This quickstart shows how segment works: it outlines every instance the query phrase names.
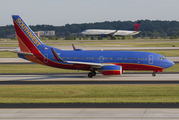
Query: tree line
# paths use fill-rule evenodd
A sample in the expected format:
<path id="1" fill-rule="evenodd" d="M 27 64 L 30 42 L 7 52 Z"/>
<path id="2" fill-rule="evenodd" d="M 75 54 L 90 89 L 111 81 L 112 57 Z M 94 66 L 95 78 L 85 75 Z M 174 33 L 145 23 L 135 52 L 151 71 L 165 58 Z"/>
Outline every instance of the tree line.
<path id="1" fill-rule="evenodd" d="M 30 26 L 33 31 L 44 31 L 55 30 L 55 33 L 57 37 L 65 37 L 69 36 L 82 37 L 81 32 L 87 29 L 112 29 L 114 30 L 119 29 L 124 30 L 131 29 L 132 27 L 137 21 L 134 22 L 130 21 L 106 21 L 104 22 L 89 23 L 75 24 L 67 24 L 63 26 L 44 25 L 42 25 Z M 141 20 L 141 24 L 139 29 L 140 33 L 134 36 L 135 37 L 148 37 L 153 38 L 162 37 L 164 38 L 169 36 L 172 38 L 178 38 L 179 32 L 179 22 L 177 21 L 165 21 L 157 20 L 153 21 L 149 20 Z M 12 25 L 8 25 L 6 26 L 0 26 L 0 38 L 5 38 L 9 35 L 11 35 L 15 33 L 14 26 Z"/>

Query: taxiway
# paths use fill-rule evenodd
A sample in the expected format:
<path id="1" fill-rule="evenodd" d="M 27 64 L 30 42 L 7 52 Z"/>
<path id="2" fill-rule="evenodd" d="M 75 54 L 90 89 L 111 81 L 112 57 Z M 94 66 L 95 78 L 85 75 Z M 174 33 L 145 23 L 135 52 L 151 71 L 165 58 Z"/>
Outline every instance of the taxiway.
<path id="1" fill-rule="evenodd" d="M 55 120 L 59 119 L 68 120 L 92 120 L 90 119 L 97 120 L 164 120 L 162 119 L 169 120 L 175 120 L 179 119 L 179 109 L 153 109 L 149 108 L 141 109 L 142 108 L 134 109 L 125 109 L 127 108 L 119 109 L 118 108 L 112 109 L 111 108 L 105 109 L 94 109 L 82 108 L 70 109 L 64 108 L 66 109 L 0 109 L 0 119 L 2 120 L 6 119 L 11 120 L 17 119 L 18 120 L 27 120 L 25 119 L 31 120 L 35 120 L 33 119 L 40 120 Z"/>
<path id="2" fill-rule="evenodd" d="M 152 75 L 153 74 L 123 74 L 119 76 L 105 76 L 101 74 L 98 74 L 92 78 L 88 78 L 87 73 L 63 73 L 59 74 L 50 74 L 46 75 L 44 74 L 40 74 L 22 75 L 17 75 L 19 74 L 12 75 L 6 74 L 8 75 L 0 75 L 0 82 L 5 81 L 40 81 L 40 82 L 45 81 L 159 81 L 157 82 L 164 81 L 179 81 L 179 74 L 167 74 L 161 73 L 163 74 L 158 73 L 154 78 Z"/>

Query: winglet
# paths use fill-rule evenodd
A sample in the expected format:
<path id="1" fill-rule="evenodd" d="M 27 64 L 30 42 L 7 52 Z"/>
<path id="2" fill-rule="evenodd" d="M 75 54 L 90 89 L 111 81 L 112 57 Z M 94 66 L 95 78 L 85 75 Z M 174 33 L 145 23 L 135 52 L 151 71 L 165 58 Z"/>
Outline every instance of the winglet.
<path id="1" fill-rule="evenodd" d="M 77 49 L 75 45 L 73 43 L 72 46 L 75 52 L 76 51 L 85 51 L 82 49 Z"/>
<path id="2" fill-rule="evenodd" d="M 57 61 L 66 62 L 61 59 L 61 58 L 53 48 L 51 48 L 51 50 L 54 56 L 56 61 Z"/>
<path id="3" fill-rule="evenodd" d="M 76 47 L 73 43 L 72 45 L 72 46 L 75 51 Z"/>

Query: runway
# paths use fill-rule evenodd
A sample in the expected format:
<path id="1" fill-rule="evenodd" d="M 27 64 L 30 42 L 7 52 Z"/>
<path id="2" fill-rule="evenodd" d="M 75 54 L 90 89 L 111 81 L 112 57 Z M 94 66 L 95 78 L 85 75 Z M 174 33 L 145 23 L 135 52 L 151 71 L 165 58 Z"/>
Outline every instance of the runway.
<path id="1" fill-rule="evenodd" d="M 179 119 L 179 109 L 153 109 L 149 108 L 141 109 L 140 108 L 134 109 L 125 109 L 127 108 L 120 109 L 116 108 L 114 109 L 108 108 L 110 109 L 94 109 L 82 108 L 70 109 L 64 108 L 66 109 L 0 109 L 0 119 L 2 120 L 4 119 L 13 120 L 15 119 L 20 120 L 18 119 L 23 120 L 29 119 L 27 120 L 32 120 L 36 119 L 37 120 L 55 120 L 59 119 L 68 120 L 112 120 L 164 120 L 175 120 Z"/>
<path id="2" fill-rule="evenodd" d="M 47 75 L 0 75 L 0 85 L 4 85 L 27 84 L 33 84 L 31 85 L 40 84 L 82 84 L 179 84 L 179 74 L 157 74 L 156 77 L 152 77 L 152 75 L 150 74 L 125 74 L 118 76 L 105 76 L 101 74 L 98 74 L 92 78 L 88 78 L 87 76 L 88 75 L 83 73 L 75 74 L 70 74 L 65 73 L 67 74 L 49 75 L 51 74 Z"/>

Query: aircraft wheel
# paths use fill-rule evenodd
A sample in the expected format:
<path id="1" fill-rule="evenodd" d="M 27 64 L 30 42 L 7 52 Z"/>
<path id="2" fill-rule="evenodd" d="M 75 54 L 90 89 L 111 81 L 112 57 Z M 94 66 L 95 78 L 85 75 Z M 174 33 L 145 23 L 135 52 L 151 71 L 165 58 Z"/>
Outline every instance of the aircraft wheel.
<path id="1" fill-rule="evenodd" d="M 93 72 L 93 76 L 96 76 L 96 72 L 94 70 Z"/>
<path id="2" fill-rule="evenodd" d="M 89 72 L 88 75 L 89 78 L 92 78 L 93 77 L 93 73 L 91 72 Z"/>
<path id="3" fill-rule="evenodd" d="M 156 73 L 152 73 L 152 76 L 155 77 L 156 75 Z"/>

